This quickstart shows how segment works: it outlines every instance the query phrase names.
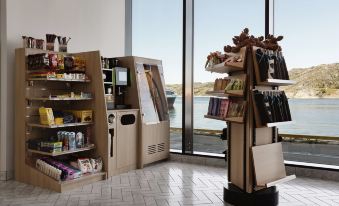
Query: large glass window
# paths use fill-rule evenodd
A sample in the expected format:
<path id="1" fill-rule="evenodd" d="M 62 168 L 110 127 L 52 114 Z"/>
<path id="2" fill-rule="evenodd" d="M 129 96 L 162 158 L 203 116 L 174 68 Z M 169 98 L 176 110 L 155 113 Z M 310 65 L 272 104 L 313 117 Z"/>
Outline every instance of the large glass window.
<path id="1" fill-rule="evenodd" d="M 284 89 L 288 96 L 293 119 L 295 120 L 295 125 L 280 127 L 280 133 L 285 133 L 284 144 L 284 156 L 286 160 L 336 165 L 339 165 L 339 132 L 338 128 L 339 116 L 339 82 L 339 42 L 331 39 L 339 35 L 339 27 L 335 25 L 339 22 L 339 14 L 337 10 L 339 2 L 334 0 L 326 0 L 322 1 L 312 0 L 275 0 L 275 12 L 274 29 L 276 35 L 283 35 L 284 38 L 281 43 L 289 71 L 290 77 L 296 81 L 296 85 L 290 86 Z M 290 134 L 296 134 L 301 136 L 293 136 Z M 311 137 L 313 136 L 327 136 L 325 137 Z"/>
<path id="2" fill-rule="evenodd" d="M 182 0 L 142 0 L 138 1 L 133 1 L 132 13 L 133 31 L 132 37 L 133 45 L 133 55 L 138 56 L 162 60 L 165 81 L 167 89 L 167 99 L 170 106 L 170 110 L 171 144 L 171 149 L 180 150 L 182 149 L 182 70 L 182 39 L 183 5 Z"/>
<path id="3" fill-rule="evenodd" d="M 226 76 L 225 74 L 210 73 L 204 70 L 207 56 L 210 52 L 217 51 L 223 52 L 223 47 L 228 44 L 232 44 L 232 37 L 239 34 L 245 27 L 249 28 L 251 34 L 257 36 L 264 35 L 265 29 L 264 23 L 265 9 L 264 1 L 259 0 L 249 1 L 236 1 L 214 0 L 207 1 L 205 0 L 195 0 L 194 3 L 194 132 L 193 147 L 195 152 L 204 152 L 221 154 L 225 151 L 226 147 L 224 143 L 220 138 L 220 132 L 226 127 L 226 123 L 222 121 L 204 118 L 207 113 L 210 96 L 205 92 L 213 89 L 214 81 L 218 78 L 222 78 Z M 238 12 L 240 11 L 247 11 L 245 12 Z"/>

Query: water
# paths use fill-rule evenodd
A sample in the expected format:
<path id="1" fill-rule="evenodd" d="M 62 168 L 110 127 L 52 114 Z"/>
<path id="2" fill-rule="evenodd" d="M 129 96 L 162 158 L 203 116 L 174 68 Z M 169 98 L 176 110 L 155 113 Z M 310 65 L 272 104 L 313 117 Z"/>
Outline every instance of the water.
<path id="1" fill-rule="evenodd" d="M 281 133 L 298 134 L 332 136 L 339 136 L 339 99 L 290 99 L 289 101 L 292 118 L 295 122 L 295 124 L 287 125 L 279 127 L 279 132 Z M 194 129 L 203 129 L 220 130 L 226 126 L 225 122 L 221 121 L 203 118 L 207 112 L 209 97 L 194 97 Z M 182 128 L 182 98 L 178 96 L 174 104 L 174 109 L 170 110 L 171 127 Z"/>

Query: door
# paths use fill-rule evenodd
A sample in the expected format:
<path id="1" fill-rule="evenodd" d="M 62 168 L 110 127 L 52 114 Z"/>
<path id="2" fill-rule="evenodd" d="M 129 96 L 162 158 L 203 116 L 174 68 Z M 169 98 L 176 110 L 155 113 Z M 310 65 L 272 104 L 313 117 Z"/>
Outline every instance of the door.
<path id="1" fill-rule="evenodd" d="M 123 112 L 117 112 L 117 167 L 118 169 L 126 167 L 135 165 L 136 167 L 137 161 L 137 143 L 138 123 L 137 125 L 138 117 L 138 111 L 125 111 Z"/>

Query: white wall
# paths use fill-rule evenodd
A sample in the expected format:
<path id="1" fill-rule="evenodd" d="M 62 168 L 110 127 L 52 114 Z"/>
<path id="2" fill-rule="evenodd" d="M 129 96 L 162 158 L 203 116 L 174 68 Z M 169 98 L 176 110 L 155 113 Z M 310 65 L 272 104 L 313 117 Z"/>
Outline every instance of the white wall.
<path id="1" fill-rule="evenodd" d="M 7 20 L 5 20 L 7 32 L 5 33 L 1 30 L 2 39 L 5 35 L 6 46 L 2 48 L 1 55 L 6 55 L 5 63 L 1 60 L 1 108 L 0 112 L 1 116 L 1 127 L 0 156 L 6 155 L 5 162 L 0 162 L 0 170 L 13 171 L 13 133 L 15 128 L 13 116 L 14 95 L 13 91 L 14 83 L 14 71 L 15 67 L 14 56 L 15 48 L 22 47 L 22 35 L 45 39 L 45 33 L 54 33 L 58 35 L 71 37 L 68 48 L 68 52 L 75 52 L 95 50 L 100 50 L 103 56 L 123 56 L 125 52 L 125 0 L 0 0 L 6 3 Z M 5 147 L 6 152 L 2 151 Z"/>

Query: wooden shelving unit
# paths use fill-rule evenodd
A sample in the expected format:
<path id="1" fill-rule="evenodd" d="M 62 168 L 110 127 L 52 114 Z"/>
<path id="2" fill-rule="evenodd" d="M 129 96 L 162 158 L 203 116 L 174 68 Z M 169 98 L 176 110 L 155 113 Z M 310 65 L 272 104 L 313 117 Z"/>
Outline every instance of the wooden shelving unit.
<path id="1" fill-rule="evenodd" d="M 108 153 L 108 139 L 103 132 L 103 125 L 107 123 L 104 93 L 104 88 L 102 82 L 101 60 L 99 51 L 76 53 L 64 53 L 33 49 L 20 48 L 22 49 L 16 49 L 16 73 L 15 77 L 16 81 L 15 88 L 16 93 L 15 110 L 15 123 L 16 127 L 15 134 L 15 180 L 61 192 L 79 187 L 97 181 L 105 179 L 107 175 L 107 162 L 104 161 Z M 86 174 L 77 179 L 65 181 L 57 181 L 39 171 L 35 166 L 35 160 L 40 157 L 49 156 L 52 158 L 56 156 L 66 156 L 75 153 L 84 154 L 95 157 L 100 156 L 104 159 L 103 172 L 92 174 Z M 28 70 L 26 60 L 27 55 L 46 53 L 77 56 L 84 59 L 86 64 L 86 69 L 85 73 L 88 79 L 68 79 L 46 78 L 30 78 L 29 75 L 34 72 L 39 72 L 39 70 Z M 37 138 L 44 138 L 50 135 L 56 135 L 57 129 L 70 131 L 81 131 L 85 133 L 87 129 L 91 131 L 90 138 L 90 144 L 82 148 L 51 153 L 29 149 L 26 145 L 26 141 Z M 43 106 L 63 111 L 64 110 L 93 110 L 93 118 L 91 122 L 80 122 L 58 125 L 43 125 L 38 121 L 39 117 L 38 108 Z M 45 97 L 51 94 L 67 94 L 71 92 L 77 93 L 82 92 L 93 94 L 92 98 L 55 98 Z M 47 71 L 45 69 L 40 71 Z M 66 103 L 70 101 L 73 103 Z"/>
<path id="2" fill-rule="evenodd" d="M 295 175 L 287 176 L 286 173 L 282 153 L 282 146 L 278 141 L 277 126 L 294 123 L 293 121 L 285 122 L 279 122 L 262 125 L 256 121 L 259 115 L 252 95 L 253 88 L 259 87 L 264 90 L 272 90 L 279 86 L 283 86 L 295 83 L 289 80 L 276 80 L 270 79 L 265 82 L 259 82 L 256 73 L 257 67 L 253 53 L 253 48 L 241 48 L 245 53 L 245 60 L 243 68 L 236 68 L 227 66 L 223 63 L 205 70 L 220 73 L 228 73 L 230 78 L 236 78 L 237 75 L 243 75 L 246 79 L 246 86 L 243 92 L 236 91 L 238 98 L 228 94 L 224 94 L 231 100 L 238 101 L 241 97 L 246 103 L 246 110 L 243 117 L 227 118 L 222 118 L 206 115 L 204 117 L 227 122 L 228 134 L 227 163 L 228 161 L 228 182 L 224 188 L 224 200 L 229 203 L 237 205 L 247 205 L 257 201 L 263 203 L 259 205 L 270 205 L 270 203 L 265 202 L 266 198 L 277 199 L 278 195 L 275 185 L 295 178 Z M 264 198 L 261 194 L 267 195 Z M 218 92 L 213 95 L 218 96 Z"/>

